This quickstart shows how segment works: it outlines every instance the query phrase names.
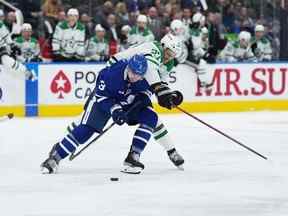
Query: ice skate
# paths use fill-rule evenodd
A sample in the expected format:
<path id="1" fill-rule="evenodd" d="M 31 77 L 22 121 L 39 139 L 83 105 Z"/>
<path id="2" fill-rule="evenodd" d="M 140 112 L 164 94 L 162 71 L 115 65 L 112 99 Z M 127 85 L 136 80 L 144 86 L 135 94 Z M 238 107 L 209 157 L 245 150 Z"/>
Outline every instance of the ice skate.
<path id="1" fill-rule="evenodd" d="M 58 167 L 58 162 L 52 157 L 50 157 L 44 161 L 41 165 L 41 172 L 44 174 L 50 174 L 57 173 Z"/>
<path id="2" fill-rule="evenodd" d="M 124 167 L 122 171 L 121 169 L 121 172 L 131 174 L 140 174 L 141 172 L 144 168 L 144 164 L 142 164 L 139 160 L 140 155 L 132 151 L 131 150 L 124 161 Z"/>
<path id="3" fill-rule="evenodd" d="M 169 157 L 169 158 L 176 167 L 181 170 L 184 170 L 183 163 L 184 165 L 184 160 L 182 156 L 177 152 L 175 148 L 172 149 L 167 152 Z"/>

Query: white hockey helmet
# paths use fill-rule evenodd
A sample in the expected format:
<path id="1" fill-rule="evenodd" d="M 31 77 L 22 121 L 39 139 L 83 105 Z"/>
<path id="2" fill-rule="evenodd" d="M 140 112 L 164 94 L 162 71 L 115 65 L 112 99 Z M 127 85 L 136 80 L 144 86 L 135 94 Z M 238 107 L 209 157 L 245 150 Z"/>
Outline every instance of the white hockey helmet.
<path id="1" fill-rule="evenodd" d="M 79 14 L 78 9 L 74 8 L 70 8 L 67 13 L 67 15 L 70 15 L 79 16 Z"/>
<path id="2" fill-rule="evenodd" d="M 139 14 L 137 18 L 137 22 L 141 22 L 146 23 L 148 22 L 147 16 L 142 14 Z"/>
<path id="3" fill-rule="evenodd" d="M 31 24 L 27 23 L 23 23 L 22 28 L 21 26 L 21 31 L 32 31 L 32 27 Z"/>
<path id="4" fill-rule="evenodd" d="M 259 24 L 255 26 L 255 32 L 264 32 L 265 29 L 263 25 Z"/>
<path id="5" fill-rule="evenodd" d="M 162 38 L 160 42 L 164 48 L 168 48 L 169 49 L 175 54 L 175 58 L 178 58 L 181 54 L 182 50 L 182 46 L 181 42 L 179 38 L 175 36 L 170 33 L 168 33 Z"/>
<path id="6" fill-rule="evenodd" d="M 176 35 L 178 35 L 182 33 L 184 28 L 184 25 L 182 21 L 178 19 L 176 19 L 172 21 L 170 25 L 170 28 L 172 32 Z"/>
<path id="7" fill-rule="evenodd" d="M 249 32 L 245 31 L 242 31 L 239 33 L 239 37 L 238 35 L 240 42 L 242 40 L 248 43 L 250 42 L 251 38 L 251 34 Z"/>
<path id="8" fill-rule="evenodd" d="M 95 27 L 95 31 L 99 31 L 103 32 L 104 31 L 105 33 L 105 30 L 102 26 L 101 24 L 97 24 Z"/>
<path id="9" fill-rule="evenodd" d="M 124 25 L 123 27 L 122 25 L 121 31 L 128 32 L 130 32 L 131 28 L 129 25 Z"/>
<path id="10" fill-rule="evenodd" d="M 192 18 L 192 22 L 195 23 L 203 22 L 203 18 L 205 23 L 205 17 L 199 12 L 198 12 L 194 14 Z"/>

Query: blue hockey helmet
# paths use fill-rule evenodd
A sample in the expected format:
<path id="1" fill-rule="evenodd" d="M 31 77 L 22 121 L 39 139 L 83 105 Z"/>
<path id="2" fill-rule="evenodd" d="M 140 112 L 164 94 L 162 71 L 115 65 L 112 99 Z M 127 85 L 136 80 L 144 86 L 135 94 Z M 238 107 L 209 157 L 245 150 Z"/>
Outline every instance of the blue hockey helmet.
<path id="1" fill-rule="evenodd" d="M 137 54 L 133 56 L 132 56 L 128 62 L 129 69 L 130 68 L 133 72 L 134 73 L 143 76 L 144 76 L 147 70 L 148 66 L 147 60 L 145 56 L 142 54 Z"/>

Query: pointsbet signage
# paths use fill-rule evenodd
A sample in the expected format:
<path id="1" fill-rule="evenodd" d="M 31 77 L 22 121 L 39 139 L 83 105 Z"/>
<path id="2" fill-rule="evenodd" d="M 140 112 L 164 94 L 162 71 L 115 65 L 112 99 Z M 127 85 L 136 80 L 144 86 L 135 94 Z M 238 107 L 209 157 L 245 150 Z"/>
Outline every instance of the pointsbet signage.
<path id="1" fill-rule="evenodd" d="M 185 65 L 178 65 L 168 76 L 168 81 L 173 89 L 180 90 L 184 96 L 184 102 L 182 105 L 187 111 L 196 112 L 239 111 L 262 110 L 288 110 L 288 68 L 285 63 L 269 63 L 259 64 L 216 64 L 211 66 L 208 70 L 210 80 L 214 85 L 209 89 L 200 88 L 195 71 L 192 67 Z M 25 83 L 24 78 L 21 80 L 13 78 L 5 73 L 0 72 L 0 111 L 5 107 L 23 106 L 27 109 L 33 107 L 29 115 L 52 116 L 57 116 L 76 115 L 81 113 L 84 102 L 93 90 L 97 77 L 99 71 L 106 66 L 104 64 L 33 64 L 34 70 L 38 72 L 38 80 L 30 86 Z M 160 112 L 172 113 L 176 111 L 164 109 L 158 106 L 155 98 L 153 99 L 156 110 Z"/>

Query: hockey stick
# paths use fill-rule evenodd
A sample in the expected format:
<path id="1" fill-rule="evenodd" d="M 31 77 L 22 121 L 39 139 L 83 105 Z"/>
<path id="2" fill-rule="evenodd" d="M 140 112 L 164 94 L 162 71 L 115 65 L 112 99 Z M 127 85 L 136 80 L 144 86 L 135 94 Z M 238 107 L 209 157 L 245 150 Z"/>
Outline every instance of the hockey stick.
<path id="1" fill-rule="evenodd" d="M 3 116 L 0 117 L 0 122 L 5 121 L 9 119 L 11 119 L 15 116 L 14 115 L 13 113 L 8 113 L 10 114 L 7 114 Z"/>
<path id="2" fill-rule="evenodd" d="M 114 122 L 112 123 L 106 128 L 97 136 L 92 140 L 89 143 L 76 153 L 72 153 L 69 158 L 70 162 L 71 161 L 81 154 L 83 151 L 96 141 L 101 137 L 117 123 Z M 140 102 L 136 103 L 126 111 L 126 115 L 127 115 L 139 105 L 142 103 L 139 101 Z"/>
<path id="3" fill-rule="evenodd" d="M 266 160 L 268 160 L 269 159 L 265 156 L 259 153 L 253 149 L 247 146 L 235 139 L 221 131 L 207 123 L 195 116 L 191 114 L 183 109 L 179 107 L 175 107 L 175 108 L 189 116 L 201 123 L 213 130 L 224 136 L 232 141 L 237 144 L 248 150 L 253 153 L 257 155 Z"/>

